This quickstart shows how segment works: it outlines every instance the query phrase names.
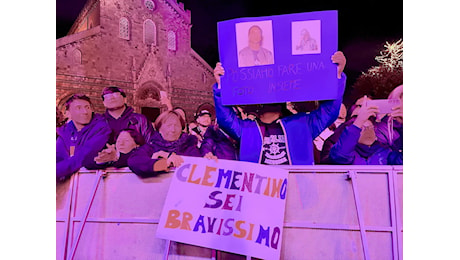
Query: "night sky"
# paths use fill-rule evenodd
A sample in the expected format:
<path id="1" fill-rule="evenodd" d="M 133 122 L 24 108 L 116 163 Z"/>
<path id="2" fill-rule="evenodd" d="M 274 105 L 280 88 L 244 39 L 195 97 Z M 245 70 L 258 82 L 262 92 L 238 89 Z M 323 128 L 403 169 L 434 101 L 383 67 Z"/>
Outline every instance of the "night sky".
<path id="1" fill-rule="evenodd" d="M 351 86 L 359 75 L 369 68 L 379 64 L 373 59 L 379 53 L 386 41 L 393 42 L 403 37 L 403 1 L 392 0 L 382 1 L 285 1 L 250 0 L 182 0 L 186 9 L 191 10 L 192 20 L 192 48 L 199 54 L 213 67 L 218 60 L 217 33 L 217 22 L 225 20 L 243 17 L 253 17 L 328 10 L 338 10 L 339 18 L 339 50 L 343 51 L 347 59 L 345 71 L 348 77 L 347 85 Z M 56 39 L 65 36 L 87 0 L 56 0 Z"/>

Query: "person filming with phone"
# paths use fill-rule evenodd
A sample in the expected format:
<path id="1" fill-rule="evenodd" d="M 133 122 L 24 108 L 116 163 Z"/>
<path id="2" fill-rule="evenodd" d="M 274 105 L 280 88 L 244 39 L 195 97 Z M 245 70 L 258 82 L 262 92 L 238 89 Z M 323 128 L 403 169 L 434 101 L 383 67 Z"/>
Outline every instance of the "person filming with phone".
<path id="1" fill-rule="evenodd" d="M 326 149 L 327 154 L 322 156 L 322 162 L 331 164 L 358 165 L 389 165 L 402 164 L 402 152 L 383 142 L 383 138 L 378 138 L 376 133 L 381 132 L 381 127 L 384 122 L 380 120 L 389 116 L 380 112 L 388 109 L 385 107 L 379 107 L 380 102 L 369 102 L 370 100 L 366 95 L 356 101 L 355 105 L 351 109 L 351 119 L 338 128 L 334 134 L 325 141 L 333 144 L 330 150 Z M 399 103 L 389 110 L 397 112 L 402 111 L 401 107 Z"/>

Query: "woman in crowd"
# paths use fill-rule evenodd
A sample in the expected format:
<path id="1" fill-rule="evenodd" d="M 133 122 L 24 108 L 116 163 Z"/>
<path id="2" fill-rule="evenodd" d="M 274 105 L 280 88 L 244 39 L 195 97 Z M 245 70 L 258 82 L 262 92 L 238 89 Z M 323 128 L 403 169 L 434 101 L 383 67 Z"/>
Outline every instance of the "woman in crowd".
<path id="1" fill-rule="evenodd" d="M 381 115 L 377 106 L 367 106 L 366 102 L 368 98 L 365 96 L 362 98 L 358 99 L 352 109 L 351 119 L 339 127 L 332 136 L 327 139 L 324 145 L 322 153 L 322 163 L 333 164 L 373 165 L 387 165 L 402 164 L 402 152 L 399 157 L 399 151 L 381 141 L 382 139 L 377 138 L 377 133 L 381 123 L 377 122 Z"/>
<path id="2" fill-rule="evenodd" d="M 145 141 L 142 135 L 140 135 L 138 131 L 134 129 L 123 129 L 119 134 L 116 140 L 116 143 L 112 145 L 108 145 L 108 147 L 97 154 L 99 155 L 92 160 L 87 159 L 84 164 L 85 168 L 90 169 L 104 169 L 108 167 L 113 167 L 117 168 L 128 167 L 128 159 L 137 148 L 145 144 Z"/>
<path id="3" fill-rule="evenodd" d="M 157 131 L 153 135 L 150 142 L 142 146 L 133 153 L 128 160 L 128 166 L 135 174 L 143 178 L 156 176 L 160 173 L 169 171 L 170 167 L 179 167 L 183 162 L 181 155 L 186 156 L 190 156 L 201 157 L 201 153 L 197 147 L 197 138 L 182 131 L 185 126 L 185 121 L 175 110 L 166 111 L 159 115 L 154 124 Z"/>
<path id="4" fill-rule="evenodd" d="M 183 132 L 189 133 L 188 125 L 189 125 L 187 121 L 186 112 L 182 107 L 176 107 L 172 110 L 178 113 L 184 120 L 185 124 L 185 126 L 183 130 Z"/>
<path id="5" fill-rule="evenodd" d="M 385 146 L 389 147 L 393 151 L 389 156 L 389 161 L 393 164 L 403 165 L 403 85 L 399 85 L 389 94 L 388 99 L 399 99 L 400 103 L 394 107 L 392 113 L 385 116 L 376 126 L 376 134 L 377 140 Z"/>

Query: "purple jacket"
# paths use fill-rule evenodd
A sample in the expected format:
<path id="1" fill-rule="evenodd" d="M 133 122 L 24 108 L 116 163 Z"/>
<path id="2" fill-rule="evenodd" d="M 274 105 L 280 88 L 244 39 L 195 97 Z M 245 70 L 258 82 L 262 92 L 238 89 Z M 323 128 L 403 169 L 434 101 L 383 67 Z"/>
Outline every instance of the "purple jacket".
<path id="1" fill-rule="evenodd" d="M 235 146 L 231 139 L 224 133 L 222 131 L 218 126 L 209 126 L 206 131 L 200 148 L 201 153 L 203 156 L 209 152 L 212 152 L 218 159 L 237 160 L 237 151 Z"/>
<path id="2" fill-rule="evenodd" d="M 392 151 L 390 148 L 383 145 L 378 141 L 376 141 L 370 146 L 359 144 L 358 141 L 360 137 L 361 129 L 351 123 L 350 125 L 346 126 L 337 141 L 332 147 L 329 154 L 329 159 L 331 163 L 336 164 L 369 165 L 385 165 L 392 164 L 388 159 Z M 330 138 L 336 135 L 334 134 Z"/>
<path id="3" fill-rule="evenodd" d="M 94 158 L 100 150 L 102 150 L 109 138 L 111 131 L 104 117 L 98 114 L 93 114 L 93 117 L 89 124 L 79 131 L 75 127 L 74 123 L 70 121 L 64 125 L 57 129 L 58 137 L 56 141 L 56 178 L 60 178 L 68 176 L 78 171 L 83 165 L 84 158 Z M 74 155 L 70 157 L 70 152 L 72 145 L 74 148 Z"/>
<path id="4" fill-rule="evenodd" d="M 383 145 L 390 148 L 392 152 L 389 156 L 388 160 L 388 164 L 397 165 L 403 165 L 403 124 L 402 124 L 395 120 L 392 120 L 387 116 L 382 119 L 382 122 L 377 123 L 375 129 L 377 140 Z"/>
<path id="5" fill-rule="evenodd" d="M 124 129 L 128 128 L 135 129 L 144 137 L 146 143 L 148 143 L 154 131 L 153 127 L 151 123 L 145 116 L 141 114 L 135 113 L 133 107 L 126 106 L 125 110 L 120 117 L 121 118 L 116 119 L 109 114 L 107 110 L 104 115 L 112 131 L 109 141 L 110 145 L 111 144 L 115 143 L 119 133 Z"/>
<path id="6" fill-rule="evenodd" d="M 313 139 L 336 120 L 338 116 L 346 83 L 346 75 L 342 72 L 342 77 L 338 81 L 337 98 L 333 100 L 322 101 L 318 109 L 309 113 L 300 113 L 282 118 L 280 121 L 286 140 L 286 144 L 289 160 L 292 165 L 310 165 L 314 164 L 313 149 Z M 239 141 L 240 145 L 239 152 L 239 160 L 257 163 L 261 163 L 263 138 L 258 122 L 249 119 L 243 120 L 239 118 L 233 109 L 229 106 L 224 106 L 222 103 L 221 90 L 217 88 L 217 84 L 213 86 L 214 94 L 214 101 L 216 109 L 216 117 L 220 127 L 235 140 Z"/>
<path id="7" fill-rule="evenodd" d="M 153 165 L 159 159 L 151 159 L 152 154 L 159 151 L 174 152 L 179 155 L 201 157 L 201 153 L 197 147 L 197 138 L 194 136 L 186 133 L 182 133 L 179 139 L 173 142 L 165 141 L 159 132 L 154 132 L 150 142 L 144 145 L 139 148 L 129 157 L 128 162 L 128 167 L 137 175 L 143 178 L 156 176 L 159 172 L 153 172 Z"/>

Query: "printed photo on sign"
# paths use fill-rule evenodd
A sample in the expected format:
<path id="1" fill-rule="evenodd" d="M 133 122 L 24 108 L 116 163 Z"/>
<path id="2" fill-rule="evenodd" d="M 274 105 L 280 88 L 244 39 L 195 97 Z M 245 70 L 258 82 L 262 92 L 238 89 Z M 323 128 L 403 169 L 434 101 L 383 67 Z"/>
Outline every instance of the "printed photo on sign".
<path id="1" fill-rule="evenodd" d="M 221 87 L 222 105 L 243 105 L 309 101 L 318 100 L 329 100 L 337 98 L 337 89 L 339 82 L 337 76 L 337 65 L 331 61 L 332 55 L 337 51 L 338 41 L 338 19 L 337 11 L 329 11 L 311 12 L 261 17 L 251 17 L 241 18 L 218 22 L 218 36 L 220 61 L 225 69 L 225 76 L 221 77 Z"/>
<path id="2" fill-rule="evenodd" d="M 313 20 L 311 21 L 306 21 L 292 22 L 292 55 L 315 54 L 321 53 L 321 20 Z"/>
<path id="3" fill-rule="evenodd" d="M 236 29 L 236 33 L 238 56 L 238 67 L 247 67 L 265 65 L 274 64 L 272 26 L 271 20 L 267 21 L 239 23 L 235 24 Z"/>

